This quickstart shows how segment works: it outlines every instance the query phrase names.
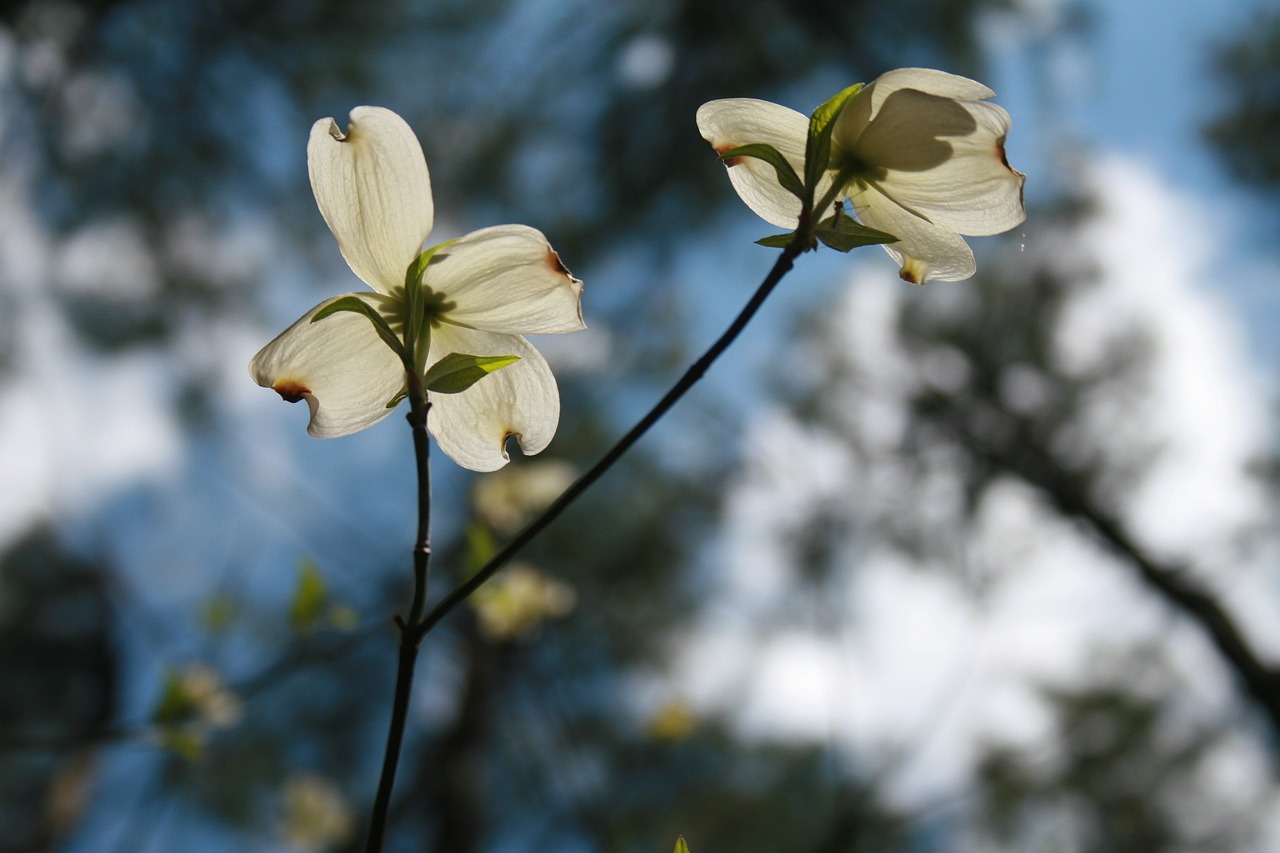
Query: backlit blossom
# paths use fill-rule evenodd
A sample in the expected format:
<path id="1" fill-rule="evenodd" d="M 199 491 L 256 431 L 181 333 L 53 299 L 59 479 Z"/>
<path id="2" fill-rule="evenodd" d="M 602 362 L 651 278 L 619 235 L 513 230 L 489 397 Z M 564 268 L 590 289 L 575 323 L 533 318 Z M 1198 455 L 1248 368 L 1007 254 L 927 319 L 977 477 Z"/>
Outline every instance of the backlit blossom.
<path id="1" fill-rule="evenodd" d="M 860 222 L 899 238 L 884 248 L 901 264 L 900 276 L 910 282 L 965 280 L 975 272 L 974 256 L 961 235 L 980 236 L 1005 232 L 1025 220 L 1022 196 L 1024 176 L 1009 166 L 1004 150 L 1011 119 L 1005 109 L 985 101 L 995 93 L 978 82 L 936 70 L 909 68 L 886 73 L 848 99 L 832 125 L 831 155 L 818 188 L 819 199 L 835 183 L 835 201 L 847 201 Z M 756 99 L 725 99 L 704 104 L 697 113 L 698 129 L 720 154 L 753 142 L 773 145 L 802 176 L 810 119 L 789 108 Z M 759 159 L 741 157 L 726 160 L 730 180 L 743 201 L 762 218 L 785 229 L 797 228 L 801 200 L 780 185 L 774 167 Z"/>
<path id="2" fill-rule="evenodd" d="M 351 270 L 374 291 L 335 297 L 314 307 L 256 355 L 249 366 L 254 380 L 292 402 L 305 400 L 310 408 L 309 434 L 330 438 L 356 432 L 382 420 L 405 384 L 404 363 L 379 336 L 369 317 L 342 311 L 312 323 L 315 313 L 339 298 L 355 296 L 376 310 L 397 335 L 403 335 L 407 320 L 405 280 L 432 229 L 434 212 L 427 164 L 416 136 L 400 116 L 384 108 L 363 106 L 352 111 L 345 135 L 331 118 L 314 124 L 308 146 L 309 175 L 318 206 Z M 520 360 L 486 377 L 459 394 L 431 394 L 428 427 L 443 451 L 464 467 L 484 472 L 507 463 L 506 440 L 514 435 L 527 455 L 541 451 L 553 437 L 559 418 L 559 393 L 547 363 L 522 335 L 574 332 L 584 328 L 580 310 L 581 282 L 572 276 L 540 232 L 525 226 L 507 225 L 478 230 L 444 246 L 433 257 L 422 278 L 430 336 L 426 368 L 452 352 L 480 356 L 518 356 Z"/>
<path id="3" fill-rule="evenodd" d="M 295 850 L 312 853 L 333 849 L 350 841 L 356 830 L 356 817 L 350 802 L 339 787 L 333 781 L 314 773 L 299 773 L 286 780 L 283 795 L 284 816 L 281 829 L 285 841 Z"/>
<path id="4" fill-rule="evenodd" d="M 547 620 L 565 616 L 572 612 L 577 602 L 577 592 L 573 586 L 550 577 L 527 564 L 514 562 L 500 575 L 477 589 L 469 600 L 477 615 L 480 631 L 488 639 L 495 641 L 511 640 L 531 632 Z"/>

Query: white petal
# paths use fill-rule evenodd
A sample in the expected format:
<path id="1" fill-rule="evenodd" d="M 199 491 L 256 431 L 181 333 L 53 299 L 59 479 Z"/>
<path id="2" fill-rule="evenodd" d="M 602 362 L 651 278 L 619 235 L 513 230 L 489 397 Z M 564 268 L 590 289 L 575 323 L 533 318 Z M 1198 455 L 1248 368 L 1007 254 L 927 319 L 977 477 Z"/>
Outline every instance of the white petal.
<path id="1" fill-rule="evenodd" d="M 428 170 L 419 141 L 407 124 L 393 112 L 384 108 L 363 106 L 351 111 L 349 129 L 344 136 L 331 117 L 314 123 L 308 146 L 308 165 L 313 191 L 320 209 L 351 269 L 367 284 L 385 295 L 402 286 L 408 265 L 415 259 L 433 226 L 433 207 Z"/>
<path id="2" fill-rule="evenodd" d="M 804 161 L 809 119 L 798 112 L 767 101 L 738 98 L 712 101 L 701 106 L 696 117 L 701 134 L 719 154 L 747 144 L 762 143 L 774 146 L 794 168 L 803 181 Z M 762 160 L 744 157 L 725 162 L 731 182 L 741 198 L 758 216 L 773 224 L 786 229 L 796 228 L 801 207 L 800 200 L 780 186 L 773 167 Z"/>
<path id="3" fill-rule="evenodd" d="M 958 281 L 972 276 L 976 267 L 972 252 L 962 238 L 954 231 L 931 224 L 899 206 L 870 187 L 849 196 L 856 215 L 864 224 L 895 235 L 899 241 L 883 247 L 901 265 L 900 276 L 907 282 L 922 284 L 929 280 Z"/>
<path id="4" fill-rule="evenodd" d="M 446 322 L 486 331 L 514 334 L 550 334 L 584 330 L 580 304 L 582 283 L 572 276 L 540 231 L 522 225 L 507 225 L 484 229 L 467 235 L 434 256 L 424 279 L 427 287 L 455 306 L 447 310 Z"/>
<path id="5" fill-rule="evenodd" d="M 886 100 L 897 91 L 911 89 L 942 97 L 975 101 L 993 97 L 995 93 L 987 87 L 973 80 L 933 69 L 905 68 L 888 71 L 863 88 L 855 97 L 848 101 L 836 121 L 833 136 L 834 143 L 848 147 L 854 145 L 868 125 L 875 117 Z"/>
<path id="6" fill-rule="evenodd" d="M 1011 122 L 1006 111 L 997 106 L 977 101 L 961 101 L 907 89 L 895 92 L 883 101 L 873 120 L 865 128 L 853 149 L 859 160 L 876 170 L 873 179 L 883 193 L 934 224 L 970 235 L 988 235 L 1004 232 L 1026 219 L 1022 201 L 1023 176 L 1008 166 L 1003 144 Z"/>
<path id="7" fill-rule="evenodd" d="M 465 391 L 455 394 L 429 394 L 431 408 L 428 417 L 428 425 L 440 448 L 460 465 L 471 470 L 490 471 L 503 467 L 509 460 L 505 445 L 508 438 L 514 436 L 527 456 L 545 449 L 553 437 L 559 420 L 559 396 L 555 380 L 546 362 L 533 346 L 519 336 L 476 331 L 446 324 L 433 328 L 429 364 L 452 352 L 480 355 L 517 355 L 521 360 L 483 378 Z"/>
<path id="8" fill-rule="evenodd" d="M 874 107 L 873 112 L 894 92 L 905 89 L 912 89 L 943 97 L 972 100 L 982 100 L 994 97 L 995 93 L 984 85 L 971 79 L 934 69 L 918 68 L 904 68 L 889 71 L 877 78 L 864 91 L 871 95 Z"/>
<path id="9" fill-rule="evenodd" d="M 311 415 L 308 431 L 314 437 L 327 438 L 347 435 L 377 423 L 393 411 L 385 406 L 405 384 L 402 362 L 381 339 L 367 316 L 341 311 L 312 324 L 311 316 L 340 296 L 318 304 L 266 346 L 250 361 L 250 373 L 259 385 L 272 388 L 290 402 L 306 399 Z M 372 293 L 352 294 L 390 314 L 389 299 Z"/>

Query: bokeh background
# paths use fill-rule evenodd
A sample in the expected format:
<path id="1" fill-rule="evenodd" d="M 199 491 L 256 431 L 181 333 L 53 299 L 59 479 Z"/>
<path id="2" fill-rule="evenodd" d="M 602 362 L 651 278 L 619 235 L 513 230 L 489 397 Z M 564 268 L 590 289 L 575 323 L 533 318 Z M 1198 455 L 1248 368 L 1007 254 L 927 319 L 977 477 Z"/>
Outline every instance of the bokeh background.
<path id="1" fill-rule="evenodd" d="M 585 286 L 586 333 L 537 340 L 561 381 L 563 420 L 551 449 L 495 475 L 471 476 L 437 455 L 434 595 L 441 595 L 625 430 L 729 321 L 774 261 L 751 241 L 773 231 L 742 207 L 692 121 L 698 104 L 717 97 L 760 96 L 807 111 L 839 89 L 898 66 L 927 65 L 983 79 L 1014 117 L 1008 157 L 1029 176 L 1026 225 L 975 242 L 980 272 L 971 282 L 909 287 L 879 248 L 806 256 L 732 351 L 623 464 L 491 586 L 426 640 L 392 820 L 391 851 L 667 851 L 682 832 L 695 852 L 1264 851 L 1280 849 L 1280 557 L 1276 539 L 1275 368 L 1280 356 L 1280 14 L 1264 0 L 841 0 L 391 0 L 363 3 L 328 0 L 13 0 L 0 5 L 0 851 L 358 851 L 376 780 L 395 672 L 393 613 L 406 606 L 415 508 L 409 433 L 400 417 L 335 442 L 307 438 L 304 412 L 249 381 L 249 356 L 317 300 L 357 287 L 313 204 L 305 172 L 309 125 L 367 102 L 396 109 L 419 132 L 433 175 L 439 240 L 507 221 L 542 228 Z"/>

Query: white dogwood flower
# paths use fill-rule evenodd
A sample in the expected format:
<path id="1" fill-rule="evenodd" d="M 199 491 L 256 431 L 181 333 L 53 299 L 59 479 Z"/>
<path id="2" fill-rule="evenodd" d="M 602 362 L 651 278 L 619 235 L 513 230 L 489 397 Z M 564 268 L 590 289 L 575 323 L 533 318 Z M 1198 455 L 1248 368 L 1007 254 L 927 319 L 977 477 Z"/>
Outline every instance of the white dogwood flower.
<path id="1" fill-rule="evenodd" d="M 833 201 L 847 200 L 861 223 L 899 238 L 884 247 L 901 265 L 900 277 L 914 283 L 968 279 L 975 271 L 974 255 L 960 235 L 983 236 L 1005 232 L 1025 220 L 1022 192 L 1025 176 L 1008 166 L 1004 142 L 1011 124 L 1007 111 L 985 100 L 995 95 L 988 87 L 969 79 L 931 69 L 908 68 L 888 72 L 850 96 L 832 124 L 830 156 L 817 189 L 818 198 L 834 183 L 837 187 Z M 756 99 L 727 99 L 705 103 L 696 114 L 700 132 L 720 154 L 755 142 L 774 146 L 801 176 L 805 174 L 804 164 L 809 118 L 789 108 Z M 760 159 L 736 156 L 726 161 L 731 182 L 744 202 L 763 219 L 786 229 L 797 228 L 801 201 L 779 183 L 775 167 Z"/>
<path id="2" fill-rule="evenodd" d="M 309 175 L 318 206 L 351 270 L 374 291 L 335 297 L 316 306 L 264 348 L 250 362 L 253 379 L 292 402 L 305 399 L 310 409 L 309 434 L 320 438 L 354 433 L 382 420 L 405 385 L 405 365 L 366 316 L 345 310 L 312 322 L 316 313 L 337 300 L 355 296 L 371 307 L 399 337 L 407 326 L 406 275 L 416 265 L 434 219 L 428 168 L 418 140 L 404 120 L 388 109 L 364 106 L 353 109 L 345 135 L 331 118 L 314 124 L 308 144 Z M 495 470 L 507 463 L 506 440 L 515 436 L 526 455 L 540 452 L 551 441 L 559 420 L 559 395 L 549 365 L 522 335 L 574 332 L 585 328 L 580 311 L 581 282 L 572 276 L 540 232 L 525 226 L 507 225 L 479 230 L 442 246 L 432 255 L 421 280 L 429 348 L 423 365 L 428 368 L 452 352 L 478 356 L 516 356 L 520 359 L 458 393 L 431 393 L 428 426 L 442 450 L 462 466 L 479 471 Z"/>

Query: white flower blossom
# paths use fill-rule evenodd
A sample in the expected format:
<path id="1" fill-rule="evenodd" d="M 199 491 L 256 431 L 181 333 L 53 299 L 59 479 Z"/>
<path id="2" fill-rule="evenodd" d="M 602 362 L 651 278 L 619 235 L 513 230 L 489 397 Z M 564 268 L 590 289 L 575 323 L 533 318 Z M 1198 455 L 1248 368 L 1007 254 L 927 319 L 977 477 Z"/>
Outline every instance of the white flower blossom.
<path id="1" fill-rule="evenodd" d="M 369 427 L 393 411 L 386 406 L 405 386 L 404 365 L 365 316 L 344 310 L 312 323 L 315 313 L 339 298 L 355 296 L 374 308 L 400 336 L 406 325 L 405 278 L 433 227 L 434 210 L 426 161 L 416 136 L 400 116 L 384 108 L 364 106 L 353 109 L 345 135 L 330 117 L 314 124 L 308 144 L 309 175 L 318 206 L 351 270 L 374 291 L 335 297 L 316 306 L 260 351 L 249 364 L 254 380 L 292 402 L 305 399 L 310 409 L 309 434 L 318 437 L 338 437 Z M 456 394 L 432 394 L 428 426 L 442 450 L 463 467 L 489 472 L 507 464 L 506 440 L 514 435 L 526 454 L 538 453 L 551 441 L 559 420 L 559 392 L 547 363 L 522 335 L 566 333 L 584 329 L 580 307 L 582 283 L 571 275 L 539 231 L 522 225 L 504 225 L 473 232 L 439 249 L 422 278 L 430 336 L 426 368 L 453 352 L 483 356 L 515 355 L 521 359 Z"/>
<path id="2" fill-rule="evenodd" d="M 282 833 L 285 841 L 293 848 L 304 853 L 318 853 L 349 842 L 355 833 L 357 824 L 351 803 L 338 786 L 329 779 L 314 773 L 300 773 L 290 777 L 285 784 L 283 798 L 284 811 Z"/>
<path id="3" fill-rule="evenodd" d="M 960 235 L 983 236 L 1005 232 L 1025 220 L 1022 192 L 1025 176 L 1010 167 L 1004 150 L 1011 119 L 1005 109 L 985 101 L 995 93 L 977 81 L 935 70 L 910 68 L 887 72 L 849 98 L 833 123 L 830 159 L 817 193 L 820 198 L 833 183 L 840 184 L 834 200 L 847 200 L 861 223 L 899 238 L 884 247 L 901 266 L 900 277 L 915 284 L 931 280 L 955 281 L 970 277 L 976 269 L 972 252 Z M 696 114 L 700 132 L 720 154 L 753 142 L 773 145 L 802 176 L 810 120 L 798 111 L 756 99 L 726 99 L 705 103 Z M 774 167 L 756 158 L 740 157 L 726 161 L 731 182 L 743 201 L 764 220 L 787 229 L 796 229 L 802 202 L 779 184 Z"/>

